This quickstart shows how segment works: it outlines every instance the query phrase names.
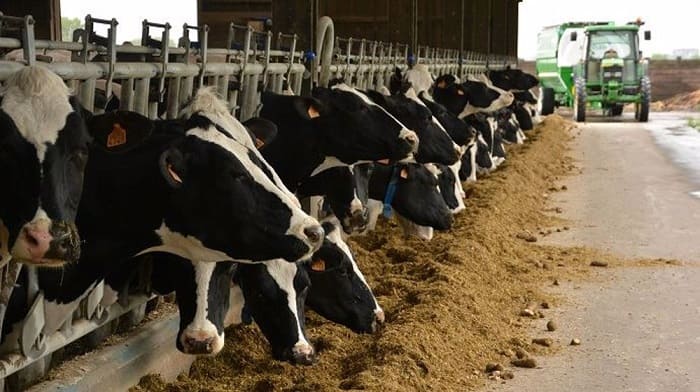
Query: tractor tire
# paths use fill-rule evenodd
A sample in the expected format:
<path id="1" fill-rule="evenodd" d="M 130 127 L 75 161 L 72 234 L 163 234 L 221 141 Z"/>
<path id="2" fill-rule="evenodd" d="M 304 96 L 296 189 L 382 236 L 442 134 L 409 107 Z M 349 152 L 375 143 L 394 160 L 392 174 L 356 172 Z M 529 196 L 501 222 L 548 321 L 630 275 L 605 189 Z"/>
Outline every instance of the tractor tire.
<path id="1" fill-rule="evenodd" d="M 636 105 L 635 118 L 640 122 L 647 122 L 649 117 L 650 104 L 651 98 L 651 84 L 648 76 L 644 76 L 640 82 L 640 89 L 641 101 Z"/>
<path id="2" fill-rule="evenodd" d="M 610 109 L 611 116 L 618 116 L 622 115 L 624 107 L 624 105 L 620 104 L 614 104 Z"/>
<path id="3" fill-rule="evenodd" d="M 539 113 L 542 115 L 548 115 L 554 113 L 555 103 L 555 94 L 553 88 L 541 88 L 538 104 Z"/>
<path id="4" fill-rule="evenodd" d="M 573 115 L 574 121 L 579 122 L 584 122 L 586 117 L 586 93 L 585 80 L 581 78 L 575 78 L 575 86 L 573 108 Z"/>

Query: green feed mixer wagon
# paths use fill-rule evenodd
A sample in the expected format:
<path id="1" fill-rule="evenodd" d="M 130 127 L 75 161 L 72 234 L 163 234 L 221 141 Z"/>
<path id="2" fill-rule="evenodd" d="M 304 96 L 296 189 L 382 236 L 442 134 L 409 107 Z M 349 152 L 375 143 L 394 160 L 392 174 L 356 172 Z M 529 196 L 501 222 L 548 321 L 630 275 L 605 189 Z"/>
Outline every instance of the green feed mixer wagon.
<path id="1" fill-rule="evenodd" d="M 651 85 L 648 74 L 648 62 L 643 58 L 639 49 L 639 31 L 644 22 L 638 21 L 621 25 L 610 22 L 572 22 L 545 28 L 538 34 L 536 69 L 542 88 L 539 100 L 541 114 L 551 114 L 556 106 L 563 106 L 572 108 L 575 121 L 584 122 L 587 108 L 602 109 L 606 115 L 617 116 L 621 115 L 625 104 L 635 104 L 635 119 L 644 122 L 648 121 Z M 644 31 L 644 40 L 650 40 L 650 31 Z"/>

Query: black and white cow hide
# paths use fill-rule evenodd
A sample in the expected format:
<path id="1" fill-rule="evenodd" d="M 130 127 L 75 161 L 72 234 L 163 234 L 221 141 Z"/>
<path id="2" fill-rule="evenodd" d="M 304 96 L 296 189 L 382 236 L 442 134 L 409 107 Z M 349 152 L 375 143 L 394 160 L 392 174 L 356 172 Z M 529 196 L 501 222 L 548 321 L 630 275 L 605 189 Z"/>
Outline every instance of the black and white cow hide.
<path id="1" fill-rule="evenodd" d="M 5 233 L 0 240 L 0 249 L 6 249 L 0 258 L 7 262 L 10 252 L 16 261 L 43 266 L 56 266 L 69 262 L 76 262 L 80 254 L 80 240 L 74 221 L 82 189 L 83 173 L 87 160 L 89 137 L 85 124 L 86 113 L 72 95 L 61 78 L 43 66 L 29 66 L 17 71 L 4 83 L 0 108 L 0 177 L 7 187 L 0 193 L 0 231 Z"/>

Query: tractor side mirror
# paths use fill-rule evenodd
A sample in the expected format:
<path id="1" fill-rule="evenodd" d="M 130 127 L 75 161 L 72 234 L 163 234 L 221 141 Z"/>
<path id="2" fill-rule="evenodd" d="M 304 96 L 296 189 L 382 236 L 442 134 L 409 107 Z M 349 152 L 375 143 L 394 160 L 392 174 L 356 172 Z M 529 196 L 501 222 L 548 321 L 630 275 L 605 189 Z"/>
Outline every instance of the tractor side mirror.
<path id="1" fill-rule="evenodd" d="M 572 31 L 570 34 L 570 41 L 576 41 L 577 39 L 577 33 L 576 31 Z"/>
<path id="2" fill-rule="evenodd" d="M 646 40 L 650 40 L 651 38 L 651 31 L 647 30 L 645 31 L 644 32 L 644 39 Z"/>

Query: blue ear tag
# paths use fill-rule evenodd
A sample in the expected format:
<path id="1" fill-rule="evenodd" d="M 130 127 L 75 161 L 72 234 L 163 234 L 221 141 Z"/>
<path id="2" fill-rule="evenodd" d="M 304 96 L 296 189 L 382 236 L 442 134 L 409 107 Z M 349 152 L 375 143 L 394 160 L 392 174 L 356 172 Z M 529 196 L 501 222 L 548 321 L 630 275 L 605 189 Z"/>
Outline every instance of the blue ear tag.
<path id="1" fill-rule="evenodd" d="M 389 219 L 392 215 L 392 207 L 391 205 L 395 196 L 398 180 L 399 175 L 401 170 L 398 165 L 394 165 L 391 178 L 387 187 L 383 203 L 383 214 L 385 218 Z"/>

